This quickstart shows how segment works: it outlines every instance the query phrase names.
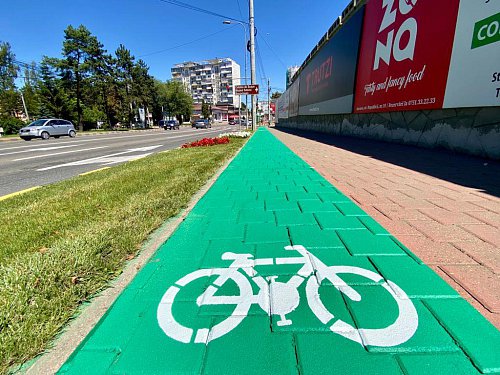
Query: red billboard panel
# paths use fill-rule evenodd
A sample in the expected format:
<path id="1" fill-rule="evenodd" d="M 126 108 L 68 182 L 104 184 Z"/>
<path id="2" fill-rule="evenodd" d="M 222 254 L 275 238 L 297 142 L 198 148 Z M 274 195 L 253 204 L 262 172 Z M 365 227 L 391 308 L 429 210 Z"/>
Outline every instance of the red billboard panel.
<path id="1" fill-rule="evenodd" d="M 271 112 L 274 114 L 276 110 L 276 102 L 271 102 L 270 105 Z"/>
<path id="2" fill-rule="evenodd" d="M 459 0 L 370 0 L 367 5 L 357 73 L 357 79 L 354 112 L 359 113 L 430 109 L 442 108 L 452 49 L 459 4 Z"/>

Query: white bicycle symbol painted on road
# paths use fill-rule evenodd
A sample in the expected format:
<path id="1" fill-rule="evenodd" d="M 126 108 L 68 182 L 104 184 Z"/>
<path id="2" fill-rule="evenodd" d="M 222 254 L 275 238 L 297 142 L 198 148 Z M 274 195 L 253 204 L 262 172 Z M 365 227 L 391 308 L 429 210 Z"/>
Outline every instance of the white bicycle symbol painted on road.
<path id="1" fill-rule="evenodd" d="M 418 314 L 413 304 L 404 291 L 391 281 L 385 281 L 382 276 L 372 271 L 352 266 L 328 266 L 302 246 L 285 246 L 286 250 L 297 251 L 301 257 L 251 259 L 252 255 L 227 252 L 222 255 L 222 259 L 233 261 L 228 268 L 199 269 L 181 278 L 166 291 L 157 309 L 158 323 L 167 336 L 182 343 L 201 343 L 206 344 L 227 334 L 234 329 L 245 319 L 252 305 L 256 304 L 270 315 L 280 316 L 277 326 L 288 326 L 294 323 L 285 316 L 294 311 L 300 303 L 299 286 L 306 281 L 306 293 L 308 305 L 317 318 L 333 332 L 362 345 L 385 347 L 397 346 L 409 340 L 418 328 Z M 341 319 L 337 319 L 324 305 L 320 297 L 319 288 L 323 280 L 329 280 L 332 285 L 352 301 L 361 301 L 361 295 L 340 278 L 339 274 L 351 274 L 358 275 L 373 281 L 386 290 L 397 304 L 399 314 L 393 323 L 387 327 L 374 329 L 356 328 Z M 215 280 L 196 300 L 197 306 L 210 305 L 235 305 L 233 313 L 228 317 L 211 328 L 201 328 L 196 331 L 177 322 L 172 313 L 172 306 L 181 288 L 198 279 L 219 275 Z M 254 270 L 255 266 L 269 266 L 274 264 L 278 265 L 291 264 L 303 264 L 300 270 L 285 283 L 276 281 L 276 276 L 268 277 L 269 283 Z M 216 296 L 217 291 L 229 280 L 234 281 L 239 289 L 239 295 L 231 296 Z M 249 277 L 260 290 L 254 295 Z"/>

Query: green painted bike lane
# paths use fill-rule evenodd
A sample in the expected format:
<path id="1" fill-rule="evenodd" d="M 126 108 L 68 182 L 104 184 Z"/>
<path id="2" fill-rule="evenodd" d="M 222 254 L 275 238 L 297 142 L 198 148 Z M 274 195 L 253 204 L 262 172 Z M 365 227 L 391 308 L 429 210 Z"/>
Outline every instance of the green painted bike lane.
<path id="1" fill-rule="evenodd" d="M 267 129 L 260 129 L 252 138 L 173 234 L 144 267 L 60 370 L 61 374 L 452 374 L 500 373 L 500 332 L 419 259 L 361 209 L 279 141 Z"/>

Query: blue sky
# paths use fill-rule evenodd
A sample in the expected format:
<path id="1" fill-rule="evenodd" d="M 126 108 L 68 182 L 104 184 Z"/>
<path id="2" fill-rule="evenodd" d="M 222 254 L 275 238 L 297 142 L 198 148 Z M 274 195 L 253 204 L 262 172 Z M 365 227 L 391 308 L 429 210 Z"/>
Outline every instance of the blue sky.
<path id="1" fill-rule="evenodd" d="M 0 4 L 0 41 L 9 41 L 17 58 L 22 61 L 40 61 L 43 55 L 60 57 L 64 30 L 70 24 L 77 26 L 83 23 L 102 42 L 108 51 L 114 51 L 121 42 L 137 57 L 141 57 L 150 66 L 150 73 L 159 79 L 166 80 L 171 78 L 170 69 L 173 64 L 190 60 L 196 61 L 218 57 L 231 57 L 239 63 L 243 71 L 244 59 L 243 28 L 238 25 L 222 25 L 223 19 L 168 4 L 159 0 L 2 0 Z M 284 90 L 286 66 L 300 65 L 312 48 L 348 4 L 350 0 L 254 0 L 256 26 L 258 30 L 257 40 L 263 67 L 257 69 L 258 83 L 263 84 L 264 75 L 270 79 L 273 90 Z M 182 0 L 186 3 L 237 19 L 248 19 L 248 0 Z M 214 33 L 218 33 L 202 40 L 180 47 L 175 47 Z"/>

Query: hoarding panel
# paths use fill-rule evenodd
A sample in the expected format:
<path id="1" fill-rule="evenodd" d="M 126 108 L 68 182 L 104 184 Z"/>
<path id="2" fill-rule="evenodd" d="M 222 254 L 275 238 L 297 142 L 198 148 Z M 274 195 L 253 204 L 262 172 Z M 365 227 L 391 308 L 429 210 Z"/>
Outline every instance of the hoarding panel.
<path id="1" fill-rule="evenodd" d="M 300 105 L 299 114 L 304 115 L 352 113 L 357 59 L 363 21 L 364 6 L 357 11 L 319 51 L 303 70 L 300 77 L 300 86 L 299 101 Z"/>
<path id="2" fill-rule="evenodd" d="M 289 117 L 294 117 L 299 115 L 299 94 L 300 80 L 300 76 L 290 87 L 288 91 L 289 91 Z"/>
<path id="3" fill-rule="evenodd" d="M 367 4 L 360 54 L 357 70 L 357 79 L 354 112 L 359 113 L 431 109 L 442 108 L 459 5 L 459 0 L 370 0 Z"/>
<path id="4" fill-rule="evenodd" d="M 289 90 L 286 90 L 280 97 L 277 102 L 277 106 L 278 118 L 281 119 L 286 119 L 288 118 L 289 104 Z"/>
<path id="5" fill-rule="evenodd" d="M 461 1 L 458 18 L 445 98 L 444 107 L 448 108 L 465 107 L 500 106 L 500 0 L 487 2 Z"/>

